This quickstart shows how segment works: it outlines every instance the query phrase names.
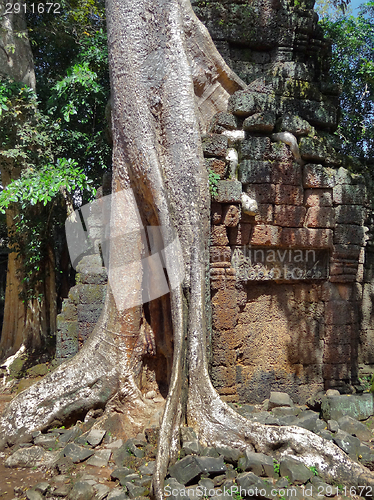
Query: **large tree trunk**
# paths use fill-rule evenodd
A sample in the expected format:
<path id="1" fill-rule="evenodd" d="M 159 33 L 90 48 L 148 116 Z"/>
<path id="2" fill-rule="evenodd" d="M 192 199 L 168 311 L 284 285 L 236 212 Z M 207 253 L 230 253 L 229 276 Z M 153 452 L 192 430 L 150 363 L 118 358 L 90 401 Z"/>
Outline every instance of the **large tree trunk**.
<path id="1" fill-rule="evenodd" d="M 25 343 L 29 349 L 35 349 L 41 347 L 45 342 L 47 335 L 55 332 L 56 314 L 55 259 L 51 246 L 48 248 L 44 259 L 44 271 L 46 276 L 34 291 L 35 298 L 24 301 L 20 297 L 21 292 L 26 292 L 22 281 L 23 275 L 23 264 L 15 246 L 11 246 L 8 261 L 3 323 L 0 344 L 0 359 L 13 354 Z M 13 13 L 2 16 L 0 20 L 0 73 L 17 81 L 21 81 L 35 90 L 35 78 L 33 58 L 28 38 L 24 14 L 22 10 L 18 13 Z M 2 184 L 5 189 L 12 179 L 17 179 L 21 173 L 22 165 L 15 165 L 13 160 L 0 155 L 0 167 Z M 6 210 L 6 217 L 8 233 L 12 234 L 15 230 L 15 218 L 18 213 L 16 205 Z M 0 11 L 4 13 L 9 4 L 4 0 L 0 0 Z M 9 148 L 15 147 L 13 144 L 9 144 Z"/>
<path id="2" fill-rule="evenodd" d="M 3 440 L 14 440 L 17 435 L 65 421 L 82 414 L 92 407 L 105 406 L 108 413 L 112 408 L 120 409 L 126 424 L 136 433 L 156 409 L 143 397 L 144 389 L 139 382 L 139 362 L 145 360 L 144 336 L 154 335 L 157 356 L 161 332 L 156 330 L 162 311 L 166 331 L 172 331 L 172 342 L 164 339 L 164 355 L 169 356 L 173 345 L 173 358 L 167 396 L 160 433 L 153 491 L 157 499 L 163 498 L 163 481 L 169 462 L 175 460 L 179 438 L 179 428 L 183 415 L 197 431 L 200 441 L 208 445 L 228 444 L 241 449 L 250 448 L 277 456 L 294 456 L 310 466 L 317 464 L 321 476 L 349 484 L 372 482 L 372 477 L 364 467 L 351 461 L 339 448 L 306 430 L 294 427 L 276 427 L 250 423 L 221 401 L 209 378 L 206 355 L 205 279 L 208 266 L 209 202 L 208 180 L 201 147 L 200 132 L 215 112 L 225 110 L 228 95 L 243 85 L 225 64 L 213 45 L 207 32 L 194 15 L 188 0 L 107 0 L 107 12 L 112 94 L 114 155 L 113 160 L 113 190 L 115 194 L 111 219 L 111 239 L 108 292 L 103 312 L 93 333 L 79 354 L 13 400 L 3 416 L 0 424 Z M 172 244 L 178 234 L 183 256 L 180 260 L 166 259 L 170 282 L 183 259 L 183 283 L 174 282 L 169 296 L 142 308 L 140 304 L 144 278 L 140 264 L 145 252 L 139 229 L 149 225 L 162 227 L 164 248 Z M 184 396 L 182 374 L 187 362 L 188 386 Z M 133 195 L 140 213 L 139 218 L 131 201 Z"/>

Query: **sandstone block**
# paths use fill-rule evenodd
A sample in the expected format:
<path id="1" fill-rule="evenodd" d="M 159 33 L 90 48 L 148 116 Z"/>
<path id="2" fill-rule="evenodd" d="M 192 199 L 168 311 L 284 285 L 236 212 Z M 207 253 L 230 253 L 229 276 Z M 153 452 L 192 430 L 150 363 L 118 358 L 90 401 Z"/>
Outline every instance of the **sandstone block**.
<path id="1" fill-rule="evenodd" d="M 256 214 L 255 219 L 256 223 L 261 224 L 272 224 L 273 222 L 273 205 L 267 204 L 259 204 L 258 207 L 258 214 Z"/>
<path id="2" fill-rule="evenodd" d="M 271 183 L 271 173 L 272 167 L 270 162 L 263 161 L 249 160 L 244 160 L 240 162 L 239 171 L 239 180 L 244 184 Z"/>
<path id="3" fill-rule="evenodd" d="M 208 134 L 202 137 L 202 144 L 204 156 L 211 157 L 226 157 L 228 145 L 228 139 L 226 136 L 219 134 Z"/>
<path id="4" fill-rule="evenodd" d="M 337 182 L 335 180 L 336 170 L 329 168 L 324 167 L 318 164 L 308 164 L 304 166 L 303 175 L 303 184 L 305 188 L 333 188 Z"/>
<path id="5" fill-rule="evenodd" d="M 268 183 L 261 184 L 252 184 L 246 186 L 246 193 L 252 198 L 256 200 L 258 204 L 263 204 L 274 203 L 275 197 L 275 185 Z"/>
<path id="6" fill-rule="evenodd" d="M 231 387 L 235 385 L 235 367 L 226 367 L 218 366 L 216 367 L 212 367 L 211 374 L 211 378 L 213 385 L 216 389 L 224 387 Z"/>
<path id="7" fill-rule="evenodd" d="M 214 116 L 212 120 L 212 124 L 217 125 L 224 128 L 228 130 L 233 130 L 237 128 L 238 128 L 238 119 L 233 114 L 224 112 L 219 112 Z"/>
<path id="8" fill-rule="evenodd" d="M 222 180 L 217 182 L 217 194 L 213 200 L 220 203 L 240 203 L 241 199 L 242 187 L 242 183 L 235 180 Z"/>
<path id="9" fill-rule="evenodd" d="M 351 361 L 351 344 L 340 345 L 342 344 L 326 344 L 323 355 L 323 362 L 327 364 L 350 363 Z"/>
<path id="10" fill-rule="evenodd" d="M 220 224 L 222 219 L 222 206 L 220 203 L 212 202 L 211 207 L 211 216 L 212 224 Z"/>
<path id="11" fill-rule="evenodd" d="M 276 205 L 274 208 L 274 224 L 285 227 L 301 227 L 303 226 L 306 213 L 306 208 L 301 206 L 287 205 Z"/>
<path id="12" fill-rule="evenodd" d="M 238 91 L 229 98 L 228 105 L 228 111 L 234 114 L 234 115 L 244 117 L 252 115 L 258 111 L 261 111 L 258 106 L 252 93 L 248 93 L 244 91 Z"/>
<path id="13" fill-rule="evenodd" d="M 225 175 L 226 171 L 226 162 L 222 160 L 215 158 L 207 158 L 205 159 L 206 167 L 211 170 L 215 173 L 219 175 L 221 179 L 223 179 Z"/>
<path id="14" fill-rule="evenodd" d="M 246 131 L 253 132 L 271 133 L 274 128 L 276 118 L 275 113 L 268 111 L 270 112 L 266 112 L 256 113 L 249 117 L 244 120 L 242 128 Z"/>
<path id="15" fill-rule="evenodd" d="M 280 121 L 280 131 L 287 131 L 297 136 L 304 135 L 308 135 L 311 130 L 310 124 L 305 120 L 296 115 L 293 115 L 289 113 L 285 113 L 282 117 Z M 284 64 L 289 64 L 288 62 Z"/>
<path id="16" fill-rule="evenodd" d="M 242 141 L 239 150 L 239 156 L 240 160 L 246 159 L 253 160 L 262 160 L 270 153 L 270 149 L 271 143 L 270 138 L 265 136 L 260 137 L 251 136 L 249 139 Z"/>
<path id="17" fill-rule="evenodd" d="M 222 224 L 218 225 L 216 225 L 211 227 L 211 244 L 214 246 L 224 246 L 228 245 L 228 239 L 226 230 L 226 226 Z"/>
<path id="18" fill-rule="evenodd" d="M 341 184 L 343 185 L 338 185 L 333 188 L 333 200 L 334 204 L 339 205 L 362 205 L 366 198 L 366 186 L 358 184 L 360 185 Z"/>
<path id="19" fill-rule="evenodd" d="M 357 313 L 357 309 L 354 302 L 349 302 L 341 300 L 332 300 L 325 303 L 325 325 L 341 325 L 350 324 L 354 322 L 356 318 Z"/>
<path id="20" fill-rule="evenodd" d="M 335 225 L 335 210 L 331 207 L 312 207 L 308 209 L 306 220 L 306 224 L 305 222 L 306 227 L 327 228 L 333 228 Z"/>
<path id="21" fill-rule="evenodd" d="M 327 380 L 333 379 L 338 380 L 350 379 L 351 375 L 350 364 L 341 363 L 339 364 L 327 364 L 323 365 L 323 378 Z"/>
<path id="22" fill-rule="evenodd" d="M 347 245 L 358 245 L 363 246 L 365 243 L 365 229 L 361 226 L 344 224 L 340 224 L 336 226 L 334 233 L 334 244 Z"/>
<path id="23" fill-rule="evenodd" d="M 275 204 L 280 205 L 303 205 L 304 191 L 302 187 L 290 185 L 283 185 L 279 184 L 275 186 Z"/>
<path id="24" fill-rule="evenodd" d="M 240 221 L 241 211 L 237 205 L 227 205 L 223 207 L 222 216 L 222 220 L 224 225 L 230 227 L 236 227 Z"/>
<path id="25" fill-rule="evenodd" d="M 363 206 L 357 205 L 339 205 L 335 207 L 336 218 L 336 222 L 340 224 L 348 224 L 363 225 L 365 218 L 365 210 Z"/>
<path id="26" fill-rule="evenodd" d="M 280 242 L 281 228 L 277 226 L 265 225 L 255 225 L 253 231 L 252 235 L 250 239 L 250 244 L 253 245 L 265 246 L 270 245 L 274 246 L 279 245 Z"/>
<path id="27" fill-rule="evenodd" d="M 328 189 L 306 189 L 304 193 L 304 203 L 307 207 L 324 206 L 328 207 L 332 207 L 332 189 L 326 190 Z"/>
<path id="28" fill-rule="evenodd" d="M 360 256 L 362 247 L 358 245 L 347 245 L 337 244 L 333 246 L 332 259 L 337 261 L 342 260 L 348 260 L 359 261 Z"/>
<path id="29" fill-rule="evenodd" d="M 302 173 L 301 166 L 296 163 L 285 163 L 281 162 L 279 163 L 274 163 L 272 170 L 272 175 L 271 179 L 274 184 L 281 184 L 286 185 L 286 184 L 298 186 L 302 186 Z"/>
<path id="30" fill-rule="evenodd" d="M 228 264 L 231 260 L 231 251 L 229 247 L 227 246 L 216 246 L 210 248 L 210 263 L 228 262 Z"/>
<path id="31" fill-rule="evenodd" d="M 240 246 L 249 244 L 249 242 L 253 227 L 253 225 L 251 224 L 240 223 L 237 227 L 228 228 L 228 237 L 230 245 L 240 245 Z"/>
<path id="32" fill-rule="evenodd" d="M 294 229 L 288 228 L 283 228 L 282 231 L 280 241 L 283 246 L 291 246 L 305 248 L 331 248 L 333 241 L 333 233 L 331 229 L 298 228 Z"/>

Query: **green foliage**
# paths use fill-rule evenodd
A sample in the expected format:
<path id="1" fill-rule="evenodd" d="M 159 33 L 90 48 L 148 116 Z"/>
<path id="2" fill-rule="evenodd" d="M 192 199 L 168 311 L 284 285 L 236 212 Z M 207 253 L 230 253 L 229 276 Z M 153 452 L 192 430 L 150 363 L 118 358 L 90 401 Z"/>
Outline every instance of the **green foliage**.
<path id="1" fill-rule="evenodd" d="M 51 164 L 43 166 L 39 169 L 35 169 L 31 167 L 24 169 L 19 179 L 13 180 L 0 194 L 0 210 L 4 213 L 11 203 L 18 203 L 22 210 L 26 209 L 29 205 L 35 205 L 40 202 L 45 206 L 64 189 L 73 194 L 76 190 L 96 192 L 92 186 L 92 180 L 88 180 L 83 171 L 77 167 L 77 162 L 70 159 L 61 158 L 57 160 L 56 165 Z"/>
<path id="2" fill-rule="evenodd" d="M 340 16 L 335 21 L 326 16 L 321 23 L 327 36 L 331 38 L 333 43 L 333 52 L 331 74 L 334 81 L 342 86 L 341 102 L 342 110 L 342 118 L 338 130 L 343 142 L 343 152 L 356 157 L 373 157 L 374 153 L 374 23 L 374 1 L 362 5 L 358 16 Z"/>
<path id="3" fill-rule="evenodd" d="M 309 468 L 311 472 L 312 472 L 314 476 L 318 476 L 318 470 L 316 466 L 310 466 Z"/>
<path id="4" fill-rule="evenodd" d="M 273 461 L 274 473 L 279 476 L 280 472 L 280 466 L 279 462 L 275 459 L 273 459 Z"/>
<path id="5" fill-rule="evenodd" d="M 211 196 L 216 196 L 218 193 L 218 182 L 220 179 L 220 175 L 216 173 L 211 169 L 209 168 L 208 172 L 209 178 L 209 189 Z"/>

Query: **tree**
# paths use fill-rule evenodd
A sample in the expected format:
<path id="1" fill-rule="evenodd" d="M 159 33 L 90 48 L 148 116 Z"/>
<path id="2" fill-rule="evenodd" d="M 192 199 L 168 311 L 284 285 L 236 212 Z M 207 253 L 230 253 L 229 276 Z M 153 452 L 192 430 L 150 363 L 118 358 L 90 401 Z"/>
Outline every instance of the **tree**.
<path id="1" fill-rule="evenodd" d="M 374 127 L 373 123 L 374 111 L 374 59 L 373 55 L 374 33 L 374 2 L 369 2 L 362 5 L 357 17 L 353 16 L 341 15 L 335 19 L 328 16 L 324 18 L 321 23 L 327 35 L 333 40 L 333 52 L 331 70 L 331 76 L 335 82 L 341 84 L 342 90 L 341 97 L 342 117 L 338 130 L 343 142 L 343 151 L 347 154 L 363 158 L 372 158 L 374 153 Z"/>
<path id="2" fill-rule="evenodd" d="M 33 337 L 32 342 L 38 345 L 40 341 L 39 330 L 35 323 L 35 318 L 38 314 L 38 303 L 30 303 L 28 311 L 19 295 L 23 288 L 22 277 L 19 271 L 19 263 L 17 259 L 17 252 L 13 246 L 13 251 L 9 253 L 4 310 L 4 318 L 0 348 L 0 357 L 7 352 L 17 350 L 25 340 L 25 329 L 28 324 L 28 336 Z M 22 12 L 17 13 L 13 11 L 8 14 L 4 14 L 0 19 L 0 73 L 2 77 L 9 77 L 17 82 L 21 81 L 27 87 L 35 90 L 35 77 L 32 54 L 27 35 L 25 19 Z M 7 136 L 6 144 L 2 141 L 2 151 L 0 157 L 0 167 L 3 187 L 5 187 L 15 178 L 19 177 L 23 166 L 15 156 L 15 127 L 9 129 L 4 127 L 3 131 Z M 6 215 L 8 234 L 12 235 L 15 231 L 15 219 L 17 215 L 17 209 L 13 206 L 7 210 Z M 2 0 L 0 6 L 2 13 L 6 11 L 6 2 Z M 3 112 L 6 101 L 3 91 L 1 106 Z M 25 117 L 18 117 L 21 122 Z M 31 108 L 36 104 L 31 103 Z"/>
<path id="3" fill-rule="evenodd" d="M 23 11 L 14 7 L 3 19 L 3 54 L 9 54 L 8 63 L 3 57 L 4 74 L 0 82 L 0 153 L 2 164 L 3 191 L 0 196 L 0 210 L 7 211 L 11 249 L 9 261 L 4 325 L 0 344 L 0 359 L 14 353 L 23 344 L 28 344 L 28 354 L 40 354 L 52 341 L 55 330 L 57 309 L 56 298 L 59 276 L 55 276 L 55 257 L 63 246 L 63 238 L 56 238 L 57 228 L 65 223 L 66 209 L 71 210 L 73 197 L 77 190 L 85 202 L 92 191 L 86 178 L 97 181 L 109 162 L 111 148 L 106 138 L 105 106 L 109 95 L 109 81 L 106 42 L 99 2 L 87 1 L 71 7 L 64 2 L 65 16 L 28 11 L 29 21 L 33 21 L 32 40 L 34 49 L 39 92 L 39 100 L 30 87 L 20 80 L 30 83 L 35 91 L 35 73 L 27 65 L 34 66 Z M 63 277 L 66 281 L 66 268 Z M 51 40 L 51 32 L 55 33 Z"/>
<path id="4" fill-rule="evenodd" d="M 195 16 L 188 0 L 171 0 L 167 2 L 107 0 L 108 38 L 112 92 L 114 153 L 113 158 L 113 186 L 115 193 L 111 219 L 111 241 L 108 291 L 102 315 L 83 349 L 73 358 L 13 400 L 2 417 L 0 428 L 4 443 L 38 428 L 42 429 L 83 415 L 91 408 L 105 407 L 104 419 L 114 410 L 121 413 L 123 424 L 135 434 L 156 410 L 142 395 L 150 379 L 142 375 L 154 350 L 145 339 L 155 339 L 156 352 L 153 364 L 162 363 L 169 372 L 168 390 L 159 439 L 153 490 L 157 499 L 163 498 L 163 481 L 169 461 L 177 459 L 179 424 L 183 418 L 197 430 L 200 441 L 208 445 L 231 445 L 238 448 L 299 457 L 309 466 L 317 464 L 320 475 L 350 484 L 369 484 L 374 480 L 364 467 L 352 461 L 334 445 L 301 428 L 265 426 L 247 421 L 220 399 L 209 378 L 206 355 L 206 299 L 207 246 L 209 231 L 209 200 L 208 177 L 202 154 L 200 133 L 216 112 L 225 109 L 229 95 L 244 85 L 227 67 L 215 48 L 206 30 Z M 139 297 L 142 291 L 140 262 L 142 243 L 140 235 L 135 239 L 140 225 L 161 227 L 165 247 L 172 245 L 177 233 L 182 248 L 184 277 L 182 284 L 175 286 L 169 293 L 141 308 L 135 300 L 130 308 L 123 304 L 121 292 L 127 288 Z M 126 250 L 131 250 L 132 273 L 122 273 L 128 256 Z M 140 212 L 139 219 L 128 201 L 133 195 Z M 173 269 L 174 262 L 171 257 L 168 268 Z M 126 239 L 132 243 L 123 249 Z M 111 280 L 111 271 L 117 279 Z"/>

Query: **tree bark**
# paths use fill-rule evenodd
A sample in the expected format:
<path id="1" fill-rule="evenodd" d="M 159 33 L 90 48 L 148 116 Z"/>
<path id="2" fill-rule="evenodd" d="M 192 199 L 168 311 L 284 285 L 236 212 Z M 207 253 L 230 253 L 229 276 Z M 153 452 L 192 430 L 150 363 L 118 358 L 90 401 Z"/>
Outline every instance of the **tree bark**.
<path id="1" fill-rule="evenodd" d="M 337 480 L 345 484 L 372 483 L 372 475 L 362 466 L 350 460 L 339 448 L 306 430 L 295 427 L 279 427 L 250 423 L 221 401 L 209 378 L 206 353 L 206 273 L 208 268 L 209 206 L 208 178 L 202 153 L 200 134 L 215 112 L 225 110 L 228 95 L 242 86 L 240 80 L 231 72 L 217 52 L 207 32 L 194 15 L 188 0 L 107 0 L 108 37 L 112 93 L 112 110 L 114 153 L 113 160 L 113 192 L 126 197 L 132 192 L 140 212 L 140 221 L 135 214 L 126 213 L 127 206 L 112 208 L 111 239 L 108 292 L 103 312 L 93 333 L 79 354 L 13 400 L 1 419 L 0 427 L 4 440 L 71 419 L 93 407 L 106 406 L 106 410 L 119 409 L 135 434 L 155 410 L 143 396 L 144 388 L 137 385 L 138 373 L 134 368 L 144 357 L 142 336 L 147 328 L 154 332 L 157 347 L 157 308 L 154 302 L 149 303 L 150 315 L 139 305 L 126 306 L 116 295 L 123 290 L 132 290 L 135 296 L 142 291 L 141 266 L 128 273 L 119 272 L 125 265 L 121 235 L 145 226 L 162 226 L 165 248 L 178 236 L 182 248 L 184 281 L 170 290 L 170 296 L 158 300 L 165 317 L 170 313 L 172 336 L 173 358 L 168 390 L 160 433 L 155 473 L 153 477 L 153 494 L 158 499 L 163 499 L 163 480 L 170 462 L 175 460 L 179 442 L 179 426 L 184 417 L 197 430 L 200 441 L 207 445 L 230 445 L 240 449 L 248 448 L 278 456 L 293 456 L 310 466 L 316 464 L 322 477 Z M 141 262 L 143 247 L 139 237 L 128 248 L 132 248 L 131 262 Z M 185 383 L 183 373 L 188 366 L 188 385 L 184 394 Z M 167 269 L 173 269 L 176 263 L 171 260 Z"/>

